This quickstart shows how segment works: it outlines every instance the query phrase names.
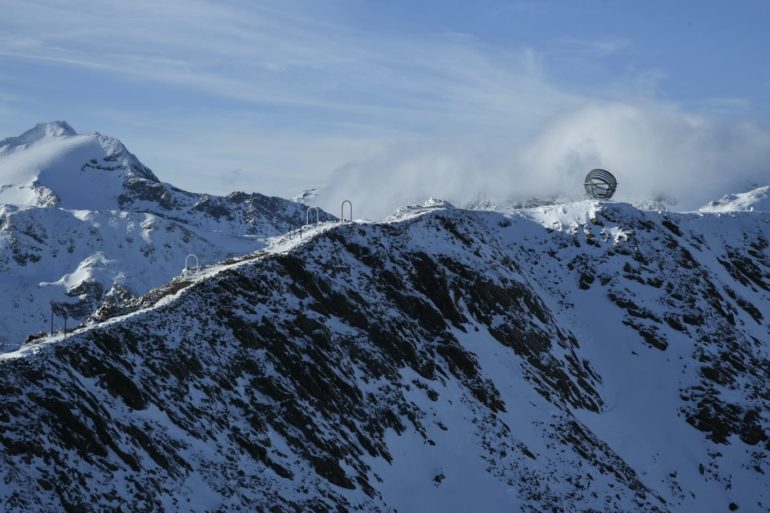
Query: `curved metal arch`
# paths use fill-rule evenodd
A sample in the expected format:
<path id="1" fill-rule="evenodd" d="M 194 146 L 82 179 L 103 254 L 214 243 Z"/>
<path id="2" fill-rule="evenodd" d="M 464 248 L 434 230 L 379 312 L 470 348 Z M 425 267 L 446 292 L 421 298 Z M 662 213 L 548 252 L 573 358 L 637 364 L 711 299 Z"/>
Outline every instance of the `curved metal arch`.
<path id="1" fill-rule="evenodd" d="M 193 269 L 196 271 L 200 270 L 199 269 L 199 262 L 198 257 L 194 254 L 188 254 L 185 259 L 185 264 L 184 271 L 187 272 Z M 188 265 L 191 257 L 194 259 L 194 263 L 195 263 L 194 267 L 192 268 Z"/>
<path id="2" fill-rule="evenodd" d="M 602 169 L 593 169 L 586 175 L 584 183 L 585 190 L 588 196 L 594 199 L 608 200 L 613 196 L 617 189 L 618 182 L 614 176 L 609 171 Z"/>
<path id="3" fill-rule="evenodd" d="M 311 211 L 315 211 L 316 219 L 314 224 L 318 224 L 319 220 L 319 211 L 317 207 L 309 207 L 306 212 L 306 225 L 310 225 L 310 213 Z"/>
<path id="4" fill-rule="evenodd" d="M 345 205 L 349 205 L 349 212 L 350 216 L 349 220 L 346 221 L 348 222 L 352 222 L 353 218 L 353 209 L 352 202 L 348 200 L 344 200 L 341 205 L 341 212 L 340 221 L 342 222 L 346 222 L 345 215 L 344 217 Z"/>

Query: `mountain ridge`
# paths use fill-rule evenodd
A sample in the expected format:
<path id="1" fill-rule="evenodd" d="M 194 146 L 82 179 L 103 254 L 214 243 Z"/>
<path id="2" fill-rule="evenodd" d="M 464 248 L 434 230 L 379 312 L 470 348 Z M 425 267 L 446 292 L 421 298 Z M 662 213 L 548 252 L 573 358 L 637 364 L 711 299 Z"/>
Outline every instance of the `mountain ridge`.
<path id="1" fill-rule="evenodd" d="M 516 510 L 527 511 L 762 511 L 768 509 L 768 370 L 767 321 L 761 313 L 770 302 L 770 260 L 766 230 L 770 216 L 756 212 L 728 216 L 642 212 L 627 205 L 584 202 L 505 213 L 460 210 L 434 202 L 402 210 L 388 222 L 327 224 L 275 239 L 264 251 L 167 285 L 151 305 L 67 336 L 0 357 L 0 391 L 10 409 L 0 419 L 6 487 L 1 494 L 9 511 L 36 511 L 63 506 L 84 510 L 131 504 L 134 511 L 422 511 Z"/>

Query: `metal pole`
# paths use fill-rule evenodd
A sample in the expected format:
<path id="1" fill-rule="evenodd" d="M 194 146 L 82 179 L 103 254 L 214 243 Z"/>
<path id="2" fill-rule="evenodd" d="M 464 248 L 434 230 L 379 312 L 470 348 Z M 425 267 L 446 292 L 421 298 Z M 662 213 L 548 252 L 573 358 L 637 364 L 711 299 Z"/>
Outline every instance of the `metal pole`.
<path id="1" fill-rule="evenodd" d="M 54 331 L 54 314 L 53 307 L 51 307 L 50 330 L 50 334 L 52 335 Z"/>
<path id="2" fill-rule="evenodd" d="M 66 336 L 67 330 L 67 314 L 65 310 L 64 315 L 64 333 Z"/>

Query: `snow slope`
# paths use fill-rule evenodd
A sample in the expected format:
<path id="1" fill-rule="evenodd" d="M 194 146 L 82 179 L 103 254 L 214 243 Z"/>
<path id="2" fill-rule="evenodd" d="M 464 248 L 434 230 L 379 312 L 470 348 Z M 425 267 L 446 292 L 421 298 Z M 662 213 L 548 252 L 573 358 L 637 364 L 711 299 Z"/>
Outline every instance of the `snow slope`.
<path id="1" fill-rule="evenodd" d="M 0 288 L 3 307 L 0 311 L 0 351 L 17 349 L 29 334 L 50 330 L 52 308 L 56 315 L 55 328 L 61 330 L 65 313 L 71 326 L 84 321 L 103 302 L 138 296 L 166 282 L 183 270 L 187 254 L 195 254 L 204 266 L 230 256 L 248 253 L 264 246 L 263 238 L 292 230 L 305 222 L 305 207 L 283 199 L 239 192 L 223 197 L 190 193 L 163 183 L 116 139 L 99 134 L 78 134 L 65 122 L 42 123 L 20 136 L 0 141 Z M 333 218 L 321 212 L 321 220 Z"/>
<path id="2" fill-rule="evenodd" d="M 624 204 L 582 202 L 500 212 L 460 210 L 438 200 L 404 209 L 382 223 L 327 223 L 272 239 L 266 249 L 178 278 L 120 309 L 100 309 L 94 325 L 38 341 L 0 357 L 0 461 L 0 503 L 4 511 L 97 510 L 165 511 L 568 512 L 770 511 L 770 345 L 770 270 L 769 213 L 678 214 L 641 211 Z"/>
<path id="3" fill-rule="evenodd" d="M 66 122 L 41 123 L 20 136 L 0 141 L 0 203 L 22 206 L 57 206 L 70 209 L 93 210 L 116 210 L 119 206 L 118 198 L 124 191 L 124 184 L 127 180 L 139 178 L 157 182 L 157 178 L 132 155 L 118 140 L 99 134 L 78 135 Z"/>
<path id="4" fill-rule="evenodd" d="M 770 186 L 765 186 L 744 193 L 730 194 L 699 209 L 700 212 L 713 213 L 725 213 L 741 211 L 770 211 Z"/>

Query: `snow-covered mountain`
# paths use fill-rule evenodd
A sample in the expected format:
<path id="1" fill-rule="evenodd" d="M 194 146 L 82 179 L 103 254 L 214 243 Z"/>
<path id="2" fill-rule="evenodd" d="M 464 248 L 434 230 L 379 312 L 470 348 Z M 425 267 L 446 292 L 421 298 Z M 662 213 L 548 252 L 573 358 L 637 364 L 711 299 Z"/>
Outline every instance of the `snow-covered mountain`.
<path id="1" fill-rule="evenodd" d="M 239 192 L 223 197 L 186 192 L 161 181 L 116 139 L 99 134 L 78 134 L 66 122 L 43 123 L 19 136 L 0 141 L 0 287 L 3 307 L 0 311 L 0 351 L 14 349 L 32 333 L 50 330 L 52 305 L 56 315 L 55 326 L 61 329 L 65 313 L 71 326 L 84 320 L 103 300 L 112 301 L 143 294 L 183 271 L 187 254 L 195 254 L 201 264 L 211 264 L 229 256 L 245 254 L 265 246 L 261 239 L 297 228 L 305 222 L 305 207 L 289 200 Z M 321 219 L 329 220 L 333 217 L 321 212 Z"/>
<path id="2" fill-rule="evenodd" d="M 625 204 L 583 202 L 501 212 L 460 210 L 434 200 L 423 206 L 405 208 L 381 223 L 323 223 L 302 236 L 277 236 L 266 249 L 174 280 L 120 309 L 101 309 L 94 324 L 67 335 L 41 339 L 0 357 L 0 504 L 5 512 L 79 511 L 474 512 L 683 512 L 770 511 L 770 212 L 678 214 L 641 211 Z"/>
<path id="3" fill-rule="evenodd" d="M 740 211 L 762 211 L 766 212 L 770 211 L 770 186 L 766 186 L 742 193 L 725 195 L 721 200 L 714 201 L 703 207 L 698 211 L 710 213 L 726 213 Z"/>

